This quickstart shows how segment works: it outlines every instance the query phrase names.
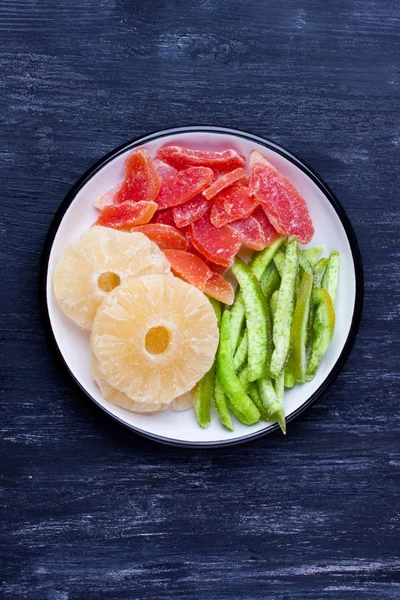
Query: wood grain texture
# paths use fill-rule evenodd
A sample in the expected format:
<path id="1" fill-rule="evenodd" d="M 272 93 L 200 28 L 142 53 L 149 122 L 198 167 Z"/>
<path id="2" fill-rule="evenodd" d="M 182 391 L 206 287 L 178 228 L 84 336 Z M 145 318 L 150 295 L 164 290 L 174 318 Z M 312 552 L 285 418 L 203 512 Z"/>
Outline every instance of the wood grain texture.
<path id="1" fill-rule="evenodd" d="M 132 0 L 4 0 L 0 5 L 1 68 L 0 222 L 1 246 L 1 502 L 2 520 L 0 597 L 6 600 L 193 599 L 355 600 L 399 598 L 399 361 L 400 271 L 399 267 L 400 49 L 400 12 L 397 0 L 286 1 L 278 3 L 261 0 L 136 1 Z M 297 153 L 313 166 L 336 192 L 355 228 L 361 248 L 366 276 L 364 317 L 357 342 L 343 372 L 319 402 L 290 426 L 286 440 L 277 434 L 243 446 L 207 451 L 168 448 L 146 441 L 110 421 L 79 392 L 62 369 L 45 339 L 38 308 L 38 267 L 43 242 L 54 213 L 71 185 L 95 160 L 127 140 L 161 128 L 187 124 L 215 124 L 240 128 L 272 139 Z"/>

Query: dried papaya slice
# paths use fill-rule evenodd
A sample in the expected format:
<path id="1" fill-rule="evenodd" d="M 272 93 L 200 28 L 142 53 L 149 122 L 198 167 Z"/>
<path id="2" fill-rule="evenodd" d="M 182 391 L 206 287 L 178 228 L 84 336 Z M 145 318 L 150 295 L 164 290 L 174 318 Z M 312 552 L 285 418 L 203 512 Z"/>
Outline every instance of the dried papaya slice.
<path id="1" fill-rule="evenodd" d="M 185 168 L 191 166 L 201 166 L 208 167 L 222 171 L 229 171 L 245 165 L 245 157 L 234 149 L 225 150 L 221 152 L 193 150 L 177 146 L 166 146 L 159 149 L 157 153 L 158 158 L 178 169 Z"/>
<path id="2" fill-rule="evenodd" d="M 128 200 L 133 201 L 154 201 L 160 189 L 160 180 L 157 171 L 149 154 L 145 149 L 141 149 L 130 154 L 126 162 L 125 169 L 125 178 L 120 189 L 115 196 L 115 203 L 121 203 Z"/>
<path id="3" fill-rule="evenodd" d="M 156 158 L 154 161 L 153 161 L 160 179 L 162 181 L 175 175 L 176 175 L 177 171 L 174 167 Z"/>
<path id="4" fill-rule="evenodd" d="M 287 177 L 278 172 L 272 164 L 257 151 L 253 151 L 250 158 L 250 175 L 249 192 L 254 195 L 263 206 L 270 221 L 278 232 L 286 236 L 297 235 L 299 242 L 305 244 L 310 242 L 314 233 L 314 229 L 306 202 L 304 198 Z"/>
<path id="5" fill-rule="evenodd" d="M 168 208 L 180 205 L 190 200 L 200 193 L 209 186 L 213 179 L 213 174 L 212 170 L 206 167 L 190 167 L 179 172 L 174 176 L 164 180 L 161 187 L 157 200 L 160 209 Z"/>
<path id="6" fill-rule="evenodd" d="M 241 186 L 234 186 L 219 193 L 214 199 L 210 217 L 212 223 L 215 227 L 219 228 L 236 220 L 248 217 L 253 211 L 259 202 L 253 197 L 249 196 L 247 187 Z"/>
<path id="7" fill-rule="evenodd" d="M 207 211 L 210 206 L 210 202 L 201 194 L 199 194 L 192 199 L 172 209 L 174 221 L 178 228 L 185 227 L 202 217 Z"/>
<path id="8" fill-rule="evenodd" d="M 217 273 L 213 273 L 206 283 L 204 290 L 204 293 L 228 305 L 232 305 L 234 301 L 234 291 L 232 285 L 224 279 L 221 275 Z"/>
<path id="9" fill-rule="evenodd" d="M 201 254 L 193 244 L 191 238 L 190 233 L 186 233 L 186 236 L 188 244 L 187 251 L 200 257 L 207 265 L 212 271 L 218 273 L 222 276 L 228 269 L 228 267 L 218 264 L 208 259 Z"/>
<path id="10" fill-rule="evenodd" d="M 122 184 L 120 182 L 96 198 L 93 203 L 95 208 L 101 211 L 107 206 L 114 204 L 116 195 L 120 189 Z"/>
<path id="11" fill-rule="evenodd" d="M 210 220 L 210 214 L 206 213 L 202 218 L 190 225 L 190 232 L 192 243 L 201 254 L 208 259 L 218 264 L 229 267 L 232 263 L 241 246 L 241 238 L 230 226 L 224 226 L 218 229 L 213 226 Z"/>
<path id="12" fill-rule="evenodd" d="M 158 223 L 153 223 L 135 227 L 130 230 L 133 232 L 140 232 L 146 235 L 151 240 L 167 248 L 171 248 L 185 250 L 187 246 L 187 241 L 185 236 L 172 226 Z"/>
<path id="13" fill-rule="evenodd" d="M 240 167 L 239 168 L 224 174 L 217 178 L 212 185 L 203 192 L 204 197 L 209 200 L 226 188 L 241 180 L 245 178 L 246 176 L 245 170 Z"/>
<path id="14" fill-rule="evenodd" d="M 134 226 L 148 223 L 150 221 L 158 207 L 158 205 L 154 202 L 141 201 L 135 202 L 131 201 L 127 201 L 121 204 L 106 206 L 95 223 L 96 225 L 118 229 L 129 229 Z"/>
<path id="15" fill-rule="evenodd" d="M 168 225 L 175 227 L 176 225 L 174 220 L 173 211 L 172 209 L 164 209 L 166 210 L 159 211 L 154 215 L 153 222 Z"/>
<path id="16" fill-rule="evenodd" d="M 191 253 L 176 249 L 169 249 L 164 251 L 164 253 L 171 266 L 173 273 L 185 281 L 193 285 L 202 291 L 204 291 L 207 281 L 212 277 L 213 273 L 212 271 L 201 258 Z"/>
<path id="17" fill-rule="evenodd" d="M 230 225 L 242 238 L 242 243 L 249 248 L 259 251 L 270 245 L 273 241 L 279 237 L 278 233 L 271 224 L 263 211 L 261 207 L 257 207 L 253 213 L 253 214 L 246 218 L 234 222 Z"/>

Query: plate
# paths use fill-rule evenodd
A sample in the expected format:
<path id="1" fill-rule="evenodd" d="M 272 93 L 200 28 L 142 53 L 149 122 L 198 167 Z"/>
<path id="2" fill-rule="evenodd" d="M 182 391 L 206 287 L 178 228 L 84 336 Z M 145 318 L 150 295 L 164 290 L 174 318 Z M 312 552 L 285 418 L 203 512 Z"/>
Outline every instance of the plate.
<path id="1" fill-rule="evenodd" d="M 191 126 L 160 131 L 128 143 L 107 155 L 82 176 L 65 198 L 52 223 L 43 250 L 41 270 L 41 288 L 42 306 L 47 330 L 67 369 L 88 397 L 110 416 L 132 430 L 156 441 L 182 446 L 203 447 L 230 445 L 247 441 L 275 431 L 278 424 L 262 422 L 249 427 L 235 421 L 235 429 L 232 433 L 224 429 L 215 414 L 208 429 L 199 428 L 193 410 L 181 412 L 167 411 L 148 415 L 132 413 L 105 402 L 91 375 L 89 333 L 81 330 L 63 314 L 54 297 L 52 286 L 52 274 L 67 244 L 91 226 L 98 214 L 92 200 L 123 179 L 125 158 L 134 148 L 145 147 L 153 157 L 158 148 L 167 144 L 175 144 L 197 149 L 220 150 L 235 148 L 248 158 L 252 150 L 257 149 L 282 173 L 287 176 L 306 198 L 315 228 L 315 234 L 311 245 L 325 245 L 325 256 L 333 249 L 340 250 L 341 266 L 336 304 L 337 317 L 334 337 L 313 381 L 295 387 L 285 392 L 285 406 L 287 422 L 291 421 L 314 402 L 326 389 L 344 365 L 355 339 L 361 316 L 363 296 L 363 275 L 361 259 L 356 237 L 344 210 L 328 187 L 314 171 L 290 152 L 273 142 L 242 131 L 219 127 Z"/>

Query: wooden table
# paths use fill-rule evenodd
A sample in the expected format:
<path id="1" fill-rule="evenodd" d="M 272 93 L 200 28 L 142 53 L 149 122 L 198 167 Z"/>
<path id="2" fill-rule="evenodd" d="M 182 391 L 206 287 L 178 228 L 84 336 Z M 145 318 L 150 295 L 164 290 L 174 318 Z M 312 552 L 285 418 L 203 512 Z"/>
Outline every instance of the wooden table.
<path id="1" fill-rule="evenodd" d="M 0 596 L 6 600 L 97 600 L 101 599 L 264 600 L 399 599 L 398 558 L 399 452 L 399 291 L 400 9 L 396 0 L 287 1 L 278 3 L 262 0 L 135 1 L 131 0 L 4 0 L 0 6 L 1 48 L 1 203 L 2 274 L 1 399 L 1 488 L 2 532 Z M 38 299 L 38 270 L 42 246 L 53 215 L 73 182 L 104 154 L 127 140 L 155 130 L 182 124 L 212 124 L 237 127 L 278 141 L 312 165 L 336 192 L 354 226 L 361 248 L 366 278 L 363 322 L 355 347 L 341 375 L 318 402 L 290 426 L 286 439 L 277 433 L 243 446 L 213 450 L 187 450 L 166 447 L 144 440 L 111 421 L 80 393 L 57 361 L 42 328 Z"/>

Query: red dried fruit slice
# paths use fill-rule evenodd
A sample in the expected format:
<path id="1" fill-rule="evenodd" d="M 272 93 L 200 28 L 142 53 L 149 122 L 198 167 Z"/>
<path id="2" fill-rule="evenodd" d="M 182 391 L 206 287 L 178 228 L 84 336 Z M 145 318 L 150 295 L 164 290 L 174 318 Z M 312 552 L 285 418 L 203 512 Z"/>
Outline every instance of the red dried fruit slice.
<path id="1" fill-rule="evenodd" d="M 220 274 L 214 273 L 210 279 L 206 283 L 204 290 L 205 294 L 206 294 L 228 305 L 233 304 L 234 298 L 234 291 L 230 283 L 225 280 Z"/>
<path id="2" fill-rule="evenodd" d="M 143 232 L 148 238 L 157 243 L 160 244 L 166 248 L 171 248 L 185 250 L 187 246 L 187 241 L 185 236 L 172 226 L 158 223 L 154 223 L 132 228 L 131 232 Z"/>
<path id="3" fill-rule="evenodd" d="M 241 246 L 241 240 L 239 235 L 229 226 L 225 226 L 217 229 L 211 224 L 209 213 L 206 213 L 201 219 L 190 225 L 190 232 L 192 243 L 203 256 L 212 261 L 223 266 L 230 267 Z"/>
<path id="4" fill-rule="evenodd" d="M 202 259 L 195 255 L 181 250 L 165 250 L 164 253 L 171 266 L 172 272 L 177 276 L 201 290 L 204 291 L 207 282 L 213 274 L 211 270 Z"/>
<path id="5" fill-rule="evenodd" d="M 270 221 L 278 232 L 286 236 L 297 235 L 299 242 L 305 244 L 310 242 L 314 233 L 314 229 L 305 199 L 301 195 L 288 178 L 278 172 L 259 152 L 255 151 L 251 153 L 250 164 L 250 177 L 249 192 L 255 196 L 263 206 Z"/>
<path id="6" fill-rule="evenodd" d="M 167 210 L 157 211 L 157 212 L 154 216 L 153 220 L 156 224 L 157 223 L 168 225 L 175 227 L 176 225 L 174 219 L 173 213 L 173 209 L 165 209 Z"/>
<path id="7" fill-rule="evenodd" d="M 134 226 L 148 223 L 154 214 L 158 207 L 158 206 L 155 202 L 137 201 L 139 202 L 127 201 L 125 203 L 108 206 L 103 210 L 95 223 L 97 225 L 118 229 L 129 229 Z"/>
<path id="8" fill-rule="evenodd" d="M 210 218 L 213 225 L 218 228 L 231 223 L 236 220 L 245 218 L 251 214 L 259 202 L 253 197 L 249 196 L 247 187 L 241 186 L 234 186 L 219 193 L 214 199 Z"/>
<path id="9" fill-rule="evenodd" d="M 242 243 L 249 248 L 259 251 L 270 245 L 279 235 L 269 221 L 261 207 L 257 207 L 253 214 L 245 219 L 239 220 L 234 222 L 230 225 L 238 234 L 242 239 Z"/>
<path id="10" fill-rule="evenodd" d="M 166 146 L 159 149 L 157 153 L 157 157 L 178 169 L 180 169 L 191 166 L 203 166 L 208 167 L 222 171 L 229 171 L 239 167 L 244 167 L 245 163 L 245 157 L 232 148 L 221 152 L 193 150 L 177 146 Z"/>
<path id="11" fill-rule="evenodd" d="M 174 167 L 156 158 L 153 162 L 161 181 L 168 178 L 173 176 L 176 175 L 177 171 Z"/>
<path id="12" fill-rule="evenodd" d="M 210 203 L 201 193 L 192 199 L 172 209 L 174 221 L 178 228 L 185 227 L 202 217 L 207 211 L 210 206 Z"/>
<path id="13" fill-rule="evenodd" d="M 212 271 L 218 273 L 222 276 L 228 269 L 228 267 L 221 265 L 217 264 L 214 262 L 205 258 L 203 254 L 201 254 L 193 244 L 191 238 L 190 233 L 186 233 L 186 236 L 188 244 L 187 251 L 200 257 L 207 265 Z"/>
<path id="14" fill-rule="evenodd" d="M 122 184 L 120 182 L 96 198 L 93 203 L 96 208 L 101 211 L 107 206 L 114 204 L 116 195 L 120 189 Z"/>
<path id="15" fill-rule="evenodd" d="M 203 191 L 212 181 L 213 177 L 213 173 L 211 169 L 204 167 L 191 167 L 179 172 L 174 176 L 163 181 L 161 187 L 157 200 L 160 209 L 170 208 L 184 203 L 190 200 Z"/>
<path id="16" fill-rule="evenodd" d="M 128 200 L 133 201 L 152 201 L 156 198 L 160 188 L 160 180 L 159 176 L 151 158 L 146 150 L 142 149 L 130 154 L 126 162 L 125 169 L 125 178 L 120 188 L 115 197 L 115 203 L 121 203 Z"/>
<path id="17" fill-rule="evenodd" d="M 238 168 L 233 171 L 227 173 L 217 178 L 212 185 L 203 192 L 204 197 L 209 200 L 226 188 L 239 181 L 245 178 L 246 174 L 244 168 Z"/>

